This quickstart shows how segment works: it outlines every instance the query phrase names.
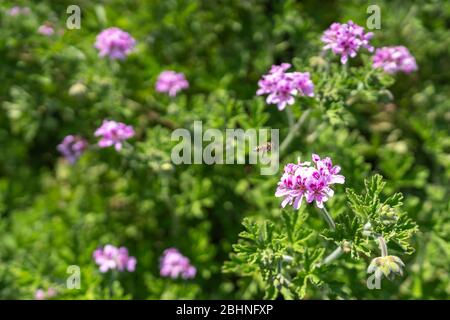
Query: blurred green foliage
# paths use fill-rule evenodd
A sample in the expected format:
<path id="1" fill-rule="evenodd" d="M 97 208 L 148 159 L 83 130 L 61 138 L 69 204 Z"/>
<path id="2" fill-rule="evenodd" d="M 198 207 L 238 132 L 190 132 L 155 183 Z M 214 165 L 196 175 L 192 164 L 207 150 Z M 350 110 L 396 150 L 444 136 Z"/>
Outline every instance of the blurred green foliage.
<path id="1" fill-rule="evenodd" d="M 310 71 L 316 87 L 323 95 L 312 101 L 300 100 L 291 110 L 296 118 L 308 107 L 313 112 L 280 160 L 280 165 L 308 157 L 312 152 L 332 157 L 347 178 L 345 186 L 360 194 L 366 178 L 377 172 L 385 177 L 384 199 L 400 191 L 404 196 L 402 209 L 420 227 L 410 246 L 415 249 L 413 255 L 402 258 L 406 265 L 404 277 L 383 282 L 383 290 L 367 290 L 364 273 L 370 258 L 363 263 L 345 257 L 331 272 L 305 272 L 298 277 L 298 297 L 317 298 L 449 299 L 450 293 L 450 216 L 449 212 L 450 152 L 449 122 L 450 118 L 450 3 L 444 0 L 412 1 L 373 1 L 381 7 L 381 30 L 375 30 L 374 46 L 405 45 L 415 57 L 420 68 L 414 74 L 391 77 L 370 69 L 369 55 L 361 55 L 345 69 L 331 55 L 321 56 L 320 34 L 333 22 L 352 20 L 365 27 L 367 1 L 265 1 L 261 0 L 191 1 L 174 0 L 158 1 L 77 1 L 82 11 L 81 30 L 66 29 L 67 7 L 74 1 L 4 1 L 0 6 L 0 299 L 32 299 L 36 288 L 58 287 L 58 299 L 169 299 L 274 298 L 276 293 L 266 290 L 261 277 L 239 277 L 221 270 L 244 227 L 248 230 L 263 225 L 278 234 L 283 223 L 304 224 L 311 227 L 323 224 L 313 207 L 303 208 L 296 217 L 283 214 L 274 193 L 279 176 L 260 176 L 258 167 L 246 165 L 171 165 L 171 131 L 176 128 L 191 128 L 194 120 L 202 120 L 205 128 L 280 128 L 281 140 L 288 134 L 287 115 L 255 96 L 257 82 L 273 63 L 292 62 L 297 70 Z M 55 148 L 65 135 L 77 133 L 96 143 L 92 133 L 106 117 L 135 126 L 134 155 L 107 150 L 90 150 L 72 167 L 61 158 Z M 100 59 L 93 45 L 98 32 L 112 25 L 128 31 L 138 42 L 135 52 L 122 62 Z M 96 247 L 108 243 L 126 246 L 138 260 L 136 272 L 113 276 L 100 274 L 91 257 Z M 166 279 L 159 277 L 159 257 L 164 249 L 175 245 L 199 269 L 196 279 L 187 281 Z M 159 73 L 167 68 L 185 72 L 191 87 L 173 100 L 154 91 L 154 83 Z M 347 213 L 345 189 L 339 186 L 329 206 L 339 218 Z M 67 266 L 78 265 L 81 269 L 81 290 L 66 290 Z M 30 15 L 11 17 L 5 12 L 14 5 L 27 5 L 32 9 Z M 47 22 L 53 24 L 58 34 L 48 38 L 37 33 L 38 26 Z M 311 265 L 325 253 L 313 247 L 301 254 Z M 298 239 L 307 238 L 307 229 L 299 229 Z M 244 264 L 238 273 L 248 273 Z M 325 290 L 319 284 L 323 282 L 330 286 Z"/>

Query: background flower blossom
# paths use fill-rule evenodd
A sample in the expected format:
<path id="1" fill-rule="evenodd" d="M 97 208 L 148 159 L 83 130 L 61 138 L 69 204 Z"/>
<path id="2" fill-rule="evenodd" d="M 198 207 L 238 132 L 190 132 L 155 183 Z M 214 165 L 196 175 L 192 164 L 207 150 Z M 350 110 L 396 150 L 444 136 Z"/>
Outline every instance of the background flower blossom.
<path id="1" fill-rule="evenodd" d="M 86 149 L 88 145 L 87 141 L 81 137 L 74 135 L 67 135 L 63 140 L 57 147 L 57 150 L 70 162 L 68 163 L 74 164 Z"/>
<path id="2" fill-rule="evenodd" d="M 185 77 L 183 73 L 178 73 L 174 71 L 167 70 L 162 72 L 161 73 L 158 78 L 155 87 L 156 91 L 166 93 L 170 96 L 176 96 L 179 91 L 189 88 L 189 84 Z"/>
<path id="3" fill-rule="evenodd" d="M 46 296 L 45 291 L 41 289 L 37 289 L 39 290 L 36 290 L 35 295 L 35 300 L 44 300 Z"/>
<path id="4" fill-rule="evenodd" d="M 415 58 L 411 54 L 407 48 L 403 46 L 395 46 L 391 47 L 384 47 L 376 49 L 376 51 L 373 57 L 373 68 L 383 68 L 386 73 L 392 74 L 400 72 L 410 73 L 418 69 Z"/>
<path id="5" fill-rule="evenodd" d="M 309 203 L 315 202 L 317 207 L 323 208 L 323 203 L 333 196 L 335 192 L 329 187 L 335 183 L 342 184 L 345 182 L 345 177 L 339 174 L 340 170 L 340 166 L 333 166 L 331 159 L 328 157 L 322 159 L 317 155 L 313 153 L 312 158 L 314 166 L 307 162 L 296 164 L 290 163 L 285 166 L 284 172 L 281 178 L 276 191 L 275 196 L 284 198 L 281 205 L 284 208 L 287 204 L 292 205 L 294 209 L 299 209 L 301 205 L 303 198 Z"/>
<path id="6" fill-rule="evenodd" d="M 16 16 L 20 14 L 21 12 L 21 7 L 17 6 L 13 6 L 15 7 L 10 8 L 7 12 L 8 15 L 12 16 Z"/>
<path id="7" fill-rule="evenodd" d="M 28 7 L 12 6 L 7 12 L 8 15 L 11 16 L 17 16 L 23 14 L 25 15 L 30 13 L 30 9 Z"/>
<path id="8" fill-rule="evenodd" d="M 48 288 L 47 292 L 42 289 L 40 289 L 36 290 L 35 295 L 35 300 L 43 300 L 55 297 L 57 293 L 56 289 L 49 287 L 51 288 Z"/>
<path id="9" fill-rule="evenodd" d="M 99 57 L 109 56 L 110 59 L 118 59 L 123 60 L 133 49 L 136 43 L 135 39 L 128 33 L 116 27 L 112 27 L 104 30 L 99 34 L 98 34 L 96 39 L 95 46 L 99 51 Z"/>
<path id="10" fill-rule="evenodd" d="M 283 110 L 288 105 L 292 105 L 295 101 L 294 97 L 298 95 L 303 96 L 314 96 L 314 86 L 310 78 L 310 74 L 307 72 L 304 73 L 300 72 L 284 72 L 292 66 L 286 62 L 280 65 L 273 65 L 268 74 L 264 75 L 262 79 L 258 83 L 259 88 L 256 93 L 258 95 L 268 94 L 266 102 L 270 104 L 277 104 L 279 110 Z"/>
<path id="11" fill-rule="evenodd" d="M 113 145 L 118 152 L 122 149 L 123 141 L 130 138 L 134 136 L 134 130 L 132 126 L 127 125 L 123 123 L 110 120 L 104 120 L 102 124 L 95 132 L 95 136 L 100 136 L 102 137 L 98 143 L 101 148 L 105 148 Z"/>
<path id="12" fill-rule="evenodd" d="M 135 271 L 135 269 L 137 262 L 136 258 L 132 256 L 129 256 L 127 248 L 123 247 L 118 248 L 112 245 L 108 244 L 103 247 L 105 248 L 100 248 L 94 251 L 93 256 L 95 262 L 99 267 L 100 272 L 104 273 L 110 270 L 127 271 L 131 272 Z"/>
<path id="13" fill-rule="evenodd" d="M 164 251 L 160 261 L 160 275 L 164 277 L 169 277 L 173 279 L 180 278 L 187 279 L 194 278 L 196 274 L 196 268 L 190 264 L 189 259 L 181 254 L 176 248 L 169 248 Z"/>
<path id="14" fill-rule="evenodd" d="M 38 33 L 43 34 L 41 35 L 49 36 L 53 35 L 55 31 L 54 30 L 52 26 L 48 25 L 41 25 L 38 29 Z"/>
<path id="15" fill-rule="evenodd" d="M 365 33 L 364 28 L 356 24 L 350 20 L 346 23 L 333 23 L 322 35 L 321 39 L 326 45 L 322 48 L 325 50 L 331 50 L 334 54 L 342 56 L 340 60 L 342 64 L 346 64 L 348 60 L 348 56 L 352 58 L 356 56 L 360 48 L 365 48 L 372 52 L 374 48 L 368 43 L 373 36 L 372 32 Z"/>

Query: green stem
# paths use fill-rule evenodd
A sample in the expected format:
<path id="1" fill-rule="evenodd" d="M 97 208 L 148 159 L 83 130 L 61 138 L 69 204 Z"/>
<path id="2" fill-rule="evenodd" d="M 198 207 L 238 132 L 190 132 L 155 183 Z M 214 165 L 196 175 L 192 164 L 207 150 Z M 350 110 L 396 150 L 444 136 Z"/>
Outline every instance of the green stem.
<path id="1" fill-rule="evenodd" d="M 340 246 L 338 247 L 322 261 L 321 265 L 325 265 L 329 264 L 340 257 L 343 253 L 343 250 Z"/>
<path id="2" fill-rule="evenodd" d="M 380 249 L 382 256 L 382 257 L 386 257 L 388 255 L 388 251 L 387 246 L 385 240 L 383 236 L 380 236 L 376 239 L 378 239 Z"/>
<path id="3" fill-rule="evenodd" d="M 334 230 L 336 229 L 335 223 L 333 219 L 327 210 L 325 206 L 323 206 L 322 210 L 319 210 L 322 216 L 328 224 L 331 229 Z"/>
<path id="4" fill-rule="evenodd" d="M 319 268 L 322 265 L 326 265 L 332 262 L 337 259 L 343 254 L 343 250 L 341 246 L 339 246 L 330 254 L 326 257 L 324 258 L 323 262 L 318 264 Z M 333 231 L 337 229 L 336 228 L 335 223 L 325 206 L 323 206 L 322 210 L 319 210 L 320 213 L 325 220 Z"/>
<path id="5" fill-rule="evenodd" d="M 350 62 L 349 60 L 351 59 L 349 58 L 346 64 L 342 64 L 342 72 L 344 76 L 344 79 L 347 78 L 348 74 L 348 67 L 349 69 L 348 65 Z"/>
<path id="6" fill-rule="evenodd" d="M 114 283 L 117 277 L 117 274 L 115 270 L 112 270 L 109 279 L 109 287 L 110 299 L 113 299 L 114 295 Z"/>
<path id="7" fill-rule="evenodd" d="M 284 152 L 298 133 L 299 130 L 303 124 L 310 113 L 312 109 L 308 109 L 303 113 L 299 119 L 295 124 L 296 125 L 291 126 L 288 134 L 284 140 L 282 142 L 279 149 L 281 155 Z"/>
<path id="8" fill-rule="evenodd" d="M 294 124 L 294 117 L 292 111 L 290 107 L 287 107 L 286 110 L 287 119 L 288 119 L 289 128 L 293 128 L 292 127 Z"/>

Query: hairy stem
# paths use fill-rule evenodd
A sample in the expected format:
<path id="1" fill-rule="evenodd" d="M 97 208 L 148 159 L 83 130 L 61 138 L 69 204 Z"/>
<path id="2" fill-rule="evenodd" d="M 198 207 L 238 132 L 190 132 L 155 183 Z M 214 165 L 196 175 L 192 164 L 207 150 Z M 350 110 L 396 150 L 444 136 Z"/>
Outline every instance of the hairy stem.
<path id="1" fill-rule="evenodd" d="M 325 206 L 323 206 L 322 210 L 319 210 L 322 216 L 328 224 L 331 229 L 334 230 L 336 229 L 334 220 L 333 220 L 331 216 L 327 210 Z"/>
<path id="2" fill-rule="evenodd" d="M 387 246 L 385 240 L 383 236 L 380 236 L 376 239 L 378 239 L 380 250 L 383 257 L 387 256 L 388 255 L 388 251 Z"/>
<path id="3" fill-rule="evenodd" d="M 339 246 L 320 263 L 317 265 L 319 266 L 328 264 L 339 258 L 343 253 L 343 250 L 341 246 Z M 328 224 L 331 229 L 334 230 L 336 229 L 334 221 L 324 205 L 322 209 L 323 210 L 319 210 L 320 213 L 325 220 Z"/>
<path id="4" fill-rule="evenodd" d="M 344 76 L 344 78 L 347 78 L 348 72 L 348 65 L 349 61 L 348 60 L 346 64 L 342 64 L 342 72 Z"/>
<path id="5" fill-rule="evenodd" d="M 342 247 L 339 246 L 330 254 L 326 257 L 324 259 L 321 264 L 322 265 L 326 265 L 332 262 L 337 259 L 343 254 L 343 250 Z"/>
<path id="6" fill-rule="evenodd" d="M 282 142 L 279 149 L 280 150 L 280 154 L 284 153 L 284 152 L 298 133 L 299 130 L 310 113 L 312 109 L 308 109 L 302 114 L 297 122 L 292 126 L 291 126 L 288 134 L 284 140 Z"/>
<path id="7" fill-rule="evenodd" d="M 291 108 L 287 107 L 289 108 L 286 108 L 286 113 L 288 121 L 289 127 L 289 129 L 290 127 L 291 129 L 294 124 L 294 118 Z"/>

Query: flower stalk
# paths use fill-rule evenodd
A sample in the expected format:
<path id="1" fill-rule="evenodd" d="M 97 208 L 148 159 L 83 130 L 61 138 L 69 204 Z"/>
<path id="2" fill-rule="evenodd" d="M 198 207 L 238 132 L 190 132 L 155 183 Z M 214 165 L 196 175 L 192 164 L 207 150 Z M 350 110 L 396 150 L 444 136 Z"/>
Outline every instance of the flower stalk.
<path id="1" fill-rule="evenodd" d="M 279 149 L 280 150 L 280 154 L 283 154 L 297 134 L 299 130 L 309 115 L 311 111 L 311 109 L 309 109 L 304 112 L 303 113 L 298 120 L 293 126 L 291 126 L 288 134 L 284 140 L 282 142 Z"/>
<path id="2" fill-rule="evenodd" d="M 344 252 L 341 246 L 339 246 L 330 254 L 326 257 L 325 258 L 320 265 L 325 265 L 329 264 L 339 258 L 343 253 Z"/>
<path id="3" fill-rule="evenodd" d="M 385 240 L 383 236 L 380 236 L 376 239 L 378 240 L 381 253 L 382 257 L 386 257 L 388 255 L 388 251 L 387 246 Z"/>
<path id="4" fill-rule="evenodd" d="M 339 246 L 330 254 L 326 257 L 324 259 L 319 265 L 319 267 L 323 265 L 326 265 L 331 263 L 337 259 L 344 253 L 343 248 Z M 328 224 L 330 228 L 334 231 L 336 228 L 335 223 L 333 219 L 327 210 L 325 206 L 323 206 L 322 210 L 319 210 L 322 216 Z"/>
<path id="5" fill-rule="evenodd" d="M 291 108 L 287 108 L 286 110 L 286 114 L 288 122 L 289 128 L 293 128 L 292 127 L 294 124 L 294 116 L 292 112 Z"/>
<path id="6" fill-rule="evenodd" d="M 319 210 L 319 211 L 321 215 L 327 223 L 332 230 L 334 231 L 336 228 L 335 223 L 333 219 L 327 210 L 325 206 L 323 206 L 322 210 Z"/>

